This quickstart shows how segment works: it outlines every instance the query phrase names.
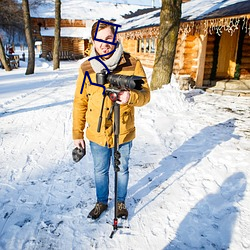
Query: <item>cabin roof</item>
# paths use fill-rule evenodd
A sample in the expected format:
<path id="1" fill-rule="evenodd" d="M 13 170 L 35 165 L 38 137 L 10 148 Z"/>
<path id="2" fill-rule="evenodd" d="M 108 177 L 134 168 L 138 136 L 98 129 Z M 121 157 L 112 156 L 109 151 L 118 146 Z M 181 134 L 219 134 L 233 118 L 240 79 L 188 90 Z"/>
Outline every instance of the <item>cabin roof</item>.
<path id="1" fill-rule="evenodd" d="M 197 21 L 201 20 L 217 18 L 233 16 L 237 16 L 246 14 L 250 14 L 250 0 L 192 0 L 182 4 L 182 13 L 181 20 L 182 22 Z M 154 26 L 159 26 L 160 22 L 160 14 L 161 8 L 151 8 L 143 12 L 143 10 L 137 11 L 137 13 L 132 13 L 129 17 L 129 15 L 124 16 L 124 21 L 121 23 L 122 27 L 118 30 L 121 32 L 143 28 Z"/>
<path id="2" fill-rule="evenodd" d="M 86 1 L 78 0 L 61 0 L 61 19 L 80 20 L 95 20 L 103 18 L 108 20 L 115 19 L 117 20 L 121 18 L 122 15 L 129 14 L 135 12 L 139 9 L 144 9 L 151 8 L 147 6 L 128 4 L 118 4 L 107 2 L 98 2 L 91 0 L 84 0 Z M 31 9 L 30 12 L 31 17 L 36 18 L 55 18 L 55 6 L 54 2 L 50 0 L 46 0 L 43 4 L 39 6 L 35 9 Z"/>
<path id="3" fill-rule="evenodd" d="M 250 1 L 248 0 L 203 0 L 205 1 L 199 0 L 193 0 L 184 4 L 183 3 L 182 17 L 182 21 L 192 21 L 217 18 L 232 16 L 241 15 L 250 13 Z"/>
<path id="4" fill-rule="evenodd" d="M 79 38 L 84 39 L 88 39 L 90 38 L 91 30 L 90 28 L 80 27 L 61 27 L 61 32 L 60 36 L 63 37 Z M 44 28 L 42 27 L 40 31 L 42 36 L 45 36 L 54 37 L 54 34 L 55 28 L 50 27 L 48 28 Z"/>

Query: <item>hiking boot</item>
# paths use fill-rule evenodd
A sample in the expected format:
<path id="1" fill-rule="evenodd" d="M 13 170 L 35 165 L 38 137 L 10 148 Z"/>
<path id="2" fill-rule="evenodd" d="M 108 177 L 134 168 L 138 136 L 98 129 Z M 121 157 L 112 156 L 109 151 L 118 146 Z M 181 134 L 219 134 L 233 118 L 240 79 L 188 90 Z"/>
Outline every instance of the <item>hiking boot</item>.
<path id="1" fill-rule="evenodd" d="M 117 205 L 117 217 L 120 218 L 127 219 L 128 215 L 128 211 L 127 210 L 124 202 L 118 202 Z"/>
<path id="2" fill-rule="evenodd" d="M 106 209 L 107 211 L 108 205 L 104 204 L 100 202 L 97 202 L 95 206 L 90 212 L 88 216 L 88 218 L 90 218 L 94 220 L 100 217 L 101 213 L 102 214 Z"/>

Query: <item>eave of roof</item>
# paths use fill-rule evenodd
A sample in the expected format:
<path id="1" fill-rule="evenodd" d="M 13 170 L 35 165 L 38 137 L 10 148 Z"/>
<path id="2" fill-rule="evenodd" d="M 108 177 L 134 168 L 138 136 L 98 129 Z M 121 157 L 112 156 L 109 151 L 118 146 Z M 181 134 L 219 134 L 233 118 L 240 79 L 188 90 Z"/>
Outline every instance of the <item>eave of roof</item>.
<path id="1" fill-rule="evenodd" d="M 211 12 L 208 11 L 207 13 L 200 15 L 194 18 L 186 16 L 182 17 L 181 21 L 197 21 L 201 20 L 218 18 L 227 17 L 239 16 L 241 15 L 250 14 L 250 0 L 246 1 L 239 2 L 229 5 L 216 9 L 211 9 Z"/>
<path id="2" fill-rule="evenodd" d="M 62 27 L 60 36 L 62 37 L 75 38 L 88 39 L 90 38 L 90 34 L 91 32 L 90 28 L 78 27 Z M 47 28 L 41 28 L 41 35 L 47 37 L 54 37 L 54 31 L 55 29 L 51 27 Z"/>
<path id="3" fill-rule="evenodd" d="M 250 14 L 250 0 L 211 0 L 207 1 L 199 0 L 192 0 L 182 4 L 182 13 L 181 22 L 189 22 L 226 17 L 240 16 Z M 160 14 L 161 8 L 156 8 L 156 9 L 141 15 L 135 16 L 133 13 L 129 19 L 128 15 L 122 24 L 122 28 L 119 29 L 119 32 L 123 32 L 156 26 L 159 26 L 160 22 Z"/>

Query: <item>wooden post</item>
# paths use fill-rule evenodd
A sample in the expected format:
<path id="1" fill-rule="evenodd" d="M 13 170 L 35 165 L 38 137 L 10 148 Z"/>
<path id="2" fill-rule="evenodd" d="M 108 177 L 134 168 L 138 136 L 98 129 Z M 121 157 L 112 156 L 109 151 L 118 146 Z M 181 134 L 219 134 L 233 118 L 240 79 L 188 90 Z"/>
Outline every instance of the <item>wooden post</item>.
<path id="1" fill-rule="evenodd" d="M 143 39 L 144 49 L 144 54 L 146 54 L 146 49 L 147 45 L 146 42 L 147 44 L 146 38 Z"/>
<path id="2" fill-rule="evenodd" d="M 151 53 L 152 39 L 151 37 L 148 41 L 149 49 L 149 51 L 147 52 Z"/>
<path id="3" fill-rule="evenodd" d="M 141 53 L 142 45 L 142 39 L 139 39 L 139 53 Z"/>
<path id="4" fill-rule="evenodd" d="M 207 41 L 207 35 L 205 36 L 204 34 L 200 34 L 199 39 L 199 47 L 198 62 L 196 76 L 195 82 L 197 87 L 202 87 L 203 85 L 204 72 L 205 64 L 206 55 Z"/>

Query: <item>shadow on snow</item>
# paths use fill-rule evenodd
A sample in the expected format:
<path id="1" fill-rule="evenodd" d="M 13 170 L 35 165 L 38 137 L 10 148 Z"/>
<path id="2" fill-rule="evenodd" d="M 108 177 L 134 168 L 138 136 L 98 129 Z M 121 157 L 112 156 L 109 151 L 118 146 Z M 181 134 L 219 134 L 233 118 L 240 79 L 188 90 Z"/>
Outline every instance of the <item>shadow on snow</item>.
<path id="1" fill-rule="evenodd" d="M 171 242 L 169 246 L 164 250 L 175 249 L 179 249 L 175 247 L 182 241 L 181 249 L 185 249 L 190 245 L 190 249 L 197 246 L 202 247 L 202 244 L 206 242 L 217 249 L 216 247 L 227 247 L 230 241 L 231 229 L 236 218 L 237 209 L 231 204 L 238 199 L 242 197 L 237 193 L 245 191 L 246 179 L 242 173 L 239 173 L 226 180 L 218 194 L 209 195 L 194 208 L 189 213 L 179 227 L 176 239 Z M 145 176 L 134 185 L 130 187 L 128 191 L 131 203 L 139 201 L 150 194 L 156 194 L 146 202 L 142 207 L 135 212 L 136 206 L 132 206 L 133 211 L 130 210 L 130 216 L 132 217 L 138 213 L 150 203 L 163 193 L 169 187 L 182 176 L 178 177 L 159 189 L 161 185 L 168 181 L 169 178 L 179 171 L 186 168 L 182 175 L 192 168 L 197 166 L 207 155 L 219 145 L 233 138 L 239 139 L 239 136 L 234 135 L 235 125 L 235 119 L 229 119 L 227 121 L 211 126 L 205 128 L 185 142 L 170 155 L 161 160 L 158 167 Z M 221 203 L 216 204 L 217 200 Z"/>
<path id="2" fill-rule="evenodd" d="M 128 192 L 130 197 L 133 197 L 134 200 L 140 199 L 148 195 L 171 177 L 175 173 L 179 171 L 189 165 L 189 166 L 185 172 L 191 168 L 197 166 L 201 160 L 207 156 L 214 148 L 222 143 L 227 141 L 233 138 L 239 139 L 239 136 L 235 136 L 233 133 L 235 128 L 235 119 L 230 119 L 226 121 L 212 126 L 210 126 L 205 128 L 185 142 L 179 148 L 172 152 L 172 154 L 162 159 L 160 163 L 158 168 L 149 173 L 140 180 L 134 185 L 129 188 Z M 174 183 L 170 183 L 152 199 L 139 210 L 136 213 L 140 212 L 139 211 L 163 192 Z"/>
<path id="3" fill-rule="evenodd" d="M 243 199 L 247 183 L 246 176 L 241 171 L 232 175 L 226 179 L 220 188 L 217 193 L 208 195 L 193 208 L 189 212 L 181 223 L 177 231 L 176 236 L 163 250 L 197 249 L 229 249 L 232 233 L 239 210 L 234 204 Z"/>
<path id="4" fill-rule="evenodd" d="M 2 113 L 0 113 L 0 117 L 6 117 L 6 116 L 18 114 L 27 112 L 32 111 L 40 110 L 41 109 L 53 107 L 63 105 L 70 103 L 74 102 L 72 101 L 74 100 L 67 100 L 65 101 L 57 102 L 49 104 L 40 105 L 35 107 L 26 108 L 22 108 L 17 110 L 11 111 L 6 111 Z"/>

